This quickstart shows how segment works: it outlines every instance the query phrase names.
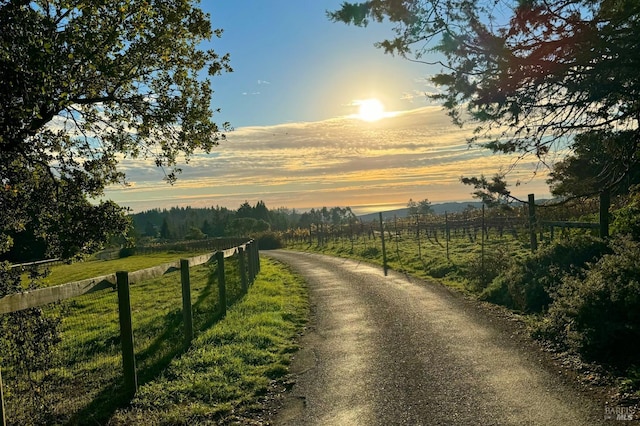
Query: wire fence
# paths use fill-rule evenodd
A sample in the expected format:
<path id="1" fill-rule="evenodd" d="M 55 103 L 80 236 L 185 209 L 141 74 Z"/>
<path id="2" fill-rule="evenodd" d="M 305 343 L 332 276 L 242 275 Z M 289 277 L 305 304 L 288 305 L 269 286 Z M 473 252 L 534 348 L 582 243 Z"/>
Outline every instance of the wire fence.
<path id="1" fill-rule="evenodd" d="M 600 220 L 601 206 L 596 202 L 571 203 L 550 207 L 531 204 L 509 209 L 470 208 L 462 212 L 439 215 L 414 215 L 407 217 L 385 217 L 380 213 L 378 220 L 346 224 L 319 223 L 303 228 L 289 230 L 281 235 L 288 247 L 306 250 L 325 251 L 351 257 L 367 259 L 384 267 L 402 271 L 421 271 L 433 278 L 447 278 L 454 282 L 461 283 L 472 291 L 480 290 L 515 258 L 522 257 L 537 250 L 539 244 L 548 244 L 555 240 L 575 234 L 585 234 L 600 235 L 603 231 Z"/>
<path id="2" fill-rule="evenodd" d="M 186 350 L 194 337 L 224 316 L 227 308 L 243 296 L 259 270 L 257 244 L 245 240 L 245 244 L 208 254 L 132 273 L 119 273 L 55 287 L 0 298 L 0 356 L 2 401 L 3 405 L 2 416 L 7 425 L 40 424 L 103 424 L 117 408 L 127 403 L 136 391 L 138 384 L 147 383 L 159 375 L 172 359 Z M 122 290 L 127 287 L 129 306 L 123 305 Z M 123 328 L 123 317 L 128 313 L 130 332 Z M 132 345 L 129 359 L 126 346 L 128 339 Z M 47 302 L 52 293 L 56 294 L 54 302 Z"/>

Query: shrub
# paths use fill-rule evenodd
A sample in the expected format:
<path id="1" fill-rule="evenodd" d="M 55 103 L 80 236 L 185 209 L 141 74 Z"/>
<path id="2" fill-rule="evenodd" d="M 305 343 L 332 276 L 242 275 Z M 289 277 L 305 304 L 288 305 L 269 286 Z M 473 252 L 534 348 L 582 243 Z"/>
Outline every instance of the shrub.
<path id="1" fill-rule="evenodd" d="M 369 247 L 367 248 L 366 248 L 361 251 L 361 255 L 366 258 L 377 258 L 381 253 L 380 249 L 376 247 Z"/>
<path id="2" fill-rule="evenodd" d="M 623 207 L 613 212 L 613 220 L 611 226 L 612 234 L 623 234 L 630 235 L 635 241 L 640 241 L 640 186 L 636 186 L 634 191 L 628 203 Z"/>
<path id="3" fill-rule="evenodd" d="M 265 231 L 267 232 L 262 232 L 255 235 L 254 238 L 257 242 L 260 250 L 265 250 L 278 249 L 283 247 L 284 245 L 279 235 L 274 232 L 270 231 Z"/>
<path id="4" fill-rule="evenodd" d="M 640 243 L 627 238 L 616 238 L 612 243 L 614 253 L 603 256 L 598 262 L 590 266 L 582 280 L 576 277 L 565 277 L 554 298 L 554 302 L 550 307 L 547 318 L 539 330 L 541 335 L 551 339 L 562 346 L 580 353 L 588 359 L 625 368 L 640 361 L 638 357 L 640 350 L 640 261 Z"/>
<path id="5" fill-rule="evenodd" d="M 516 261 L 508 268 L 494 279 L 492 283 L 481 293 L 479 298 L 525 312 L 542 312 L 548 307 L 552 300 L 551 296 L 558 287 L 565 275 L 579 275 L 587 263 L 597 261 L 602 255 L 612 251 L 603 240 L 586 235 L 556 242 L 543 248 L 525 259 Z"/>
<path id="6" fill-rule="evenodd" d="M 119 258 L 124 258 L 132 256 L 136 254 L 136 247 L 124 247 L 119 250 Z"/>
<path id="7" fill-rule="evenodd" d="M 487 286 L 491 282 L 511 265 L 511 259 L 510 254 L 505 246 L 499 246 L 491 250 L 487 250 L 482 260 L 482 254 L 472 257 L 468 264 L 466 273 L 467 281 L 466 287 L 469 290 L 476 293 L 484 290 Z"/>
<path id="8" fill-rule="evenodd" d="M 55 356 L 60 340 L 61 317 L 59 309 L 50 309 L 48 313 L 40 307 L 36 307 L 0 315 L 0 363 L 7 373 L 7 395 L 16 424 L 49 424 L 56 423 L 51 401 L 55 391 L 55 382 L 40 374 L 35 373 L 51 370 L 55 365 Z M 10 294 L 36 289 L 40 281 L 47 273 L 40 273 L 36 268 L 29 270 L 27 286 L 23 286 L 20 270 L 11 268 L 5 263 L 0 263 L 0 298 Z"/>

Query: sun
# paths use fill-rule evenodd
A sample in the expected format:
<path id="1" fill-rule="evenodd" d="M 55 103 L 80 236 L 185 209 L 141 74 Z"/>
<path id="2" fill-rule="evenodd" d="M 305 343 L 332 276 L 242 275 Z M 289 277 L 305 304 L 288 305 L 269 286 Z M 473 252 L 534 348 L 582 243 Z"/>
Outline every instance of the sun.
<path id="1" fill-rule="evenodd" d="M 384 117 L 385 113 L 383 104 L 377 99 L 373 99 L 358 100 L 353 103 L 359 107 L 359 110 L 357 116 L 359 119 L 370 122 L 376 121 Z"/>

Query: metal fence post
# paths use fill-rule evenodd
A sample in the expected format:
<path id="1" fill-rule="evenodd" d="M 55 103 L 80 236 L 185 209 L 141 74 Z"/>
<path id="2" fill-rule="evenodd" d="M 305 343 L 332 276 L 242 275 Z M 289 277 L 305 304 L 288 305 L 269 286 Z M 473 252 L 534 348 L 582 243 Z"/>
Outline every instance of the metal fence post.
<path id="1" fill-rule="evenodd" d="M 224 317 L 226 314 L 227 305 L 226 294 L 225 269 L 224 262 L 224 251 L 217 251 L 216 255 L 218 274 L 218 284 L 219 302 L 221 310 L 221 315 Z"/>
<path id="2" fill-rule="evenodd" d="M 189 263 L 189 259 L 181 259 L 180 261 L 182 293 L 183 313 L 185 336 L 185 341 L 186 345 L 189 345 L 193 339 L 193 320 L 191 298 L 190 278 Z"/>
<path id="3" fill-rule="evenodd" d="M 116 272 L 118 299 L 119 318 L 123 363 L 125 389 L 129 397 L 133 397 L 137 390 L 137 380 L 135 360 L 133 335 L 132 326 L 130 297 L 128 272 L 123 271 Z"/>

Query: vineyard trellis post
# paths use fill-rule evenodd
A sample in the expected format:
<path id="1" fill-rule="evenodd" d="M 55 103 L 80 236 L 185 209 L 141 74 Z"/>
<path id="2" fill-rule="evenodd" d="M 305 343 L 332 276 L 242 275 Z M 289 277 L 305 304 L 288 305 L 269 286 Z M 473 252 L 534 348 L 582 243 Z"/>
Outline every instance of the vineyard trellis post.
<path id="1" fill-rule="evenodd" d="M 418 252 L 419 258 L 422 262 L 421 242 L 420 239 L 420 222 L 419 217 L 420 216 L 416 215 L 416 235 L 418 246 Z"/>
<path id="2" fill-rule="evenodd" d="M 386 277 L 388 273 L 387 260 L 385 244 L 384 231 L 384 227 L 382 213 L 380 211 L 379 216 L 381 235 L 382 252 L 383 260 L 383 268 L 384 274 Z"/>
<path id="3" fill-rule="evenodd" d="M 446 251 L 446 255 L 447 261 L 450 261 L 449 248 L 450 232 L 448 220 L 448 214 L 445 210 L 445 229 Z"/>
<path id="4" fill-rule="evenodd" d="M 394 237 L 396 245 L 396 256 L 400 264 L 402 264 L 402 261 L 400 256 L 399 247 L 399 237 L 397 223 L 397 217 L 398 216 L 394 215 Z"/>
<path id="5" fill-rule="evenodd" d="M 190 274 L 189 267 L 189 259 L 180 259 L 181 281 L 182 291 L 183 313 L 185 336 L 185 343 L 188 347 L 193 339 L 193 319 L 191 299 Z"/>

